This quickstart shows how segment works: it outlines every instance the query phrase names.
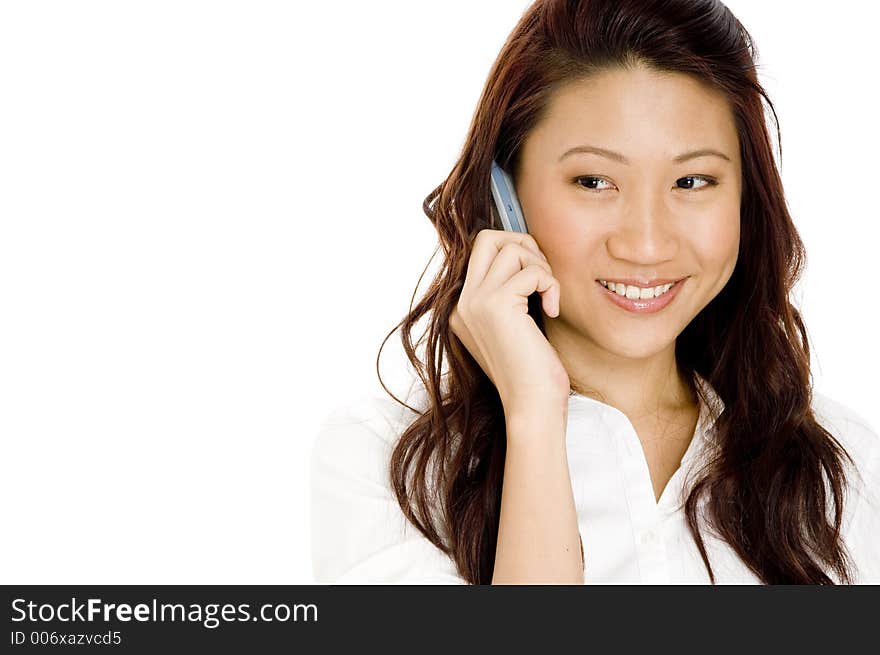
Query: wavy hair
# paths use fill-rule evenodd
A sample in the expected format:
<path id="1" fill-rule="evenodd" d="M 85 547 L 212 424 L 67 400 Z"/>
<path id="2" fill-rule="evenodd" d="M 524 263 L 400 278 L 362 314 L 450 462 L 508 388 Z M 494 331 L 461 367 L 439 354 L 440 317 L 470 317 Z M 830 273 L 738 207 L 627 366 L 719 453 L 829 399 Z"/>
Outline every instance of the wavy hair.
<path id="1" fill-rule="evenodd" d="M 631 69 L 638 66 L 690 75 L 725 95 L 736 123 L 742 161 L 741 234 L 737 264 L 727 284 L 678 336 L 675 350 L 678 367 L 692 383 L 696 372 L 709 382 L 725 405 L 713 428 L 718 446 L 690 490 L 683 509 L 713 585 L 715 580 L 698 523 L 698 502 L 704 497 L 707 526 L 730 545 L 748 568 L 766 584 L 831 584 L 852 582 L 852 562 L 841 537 L 847 451 L 813 416 L 809 346 L 805 325 L 788 297 L 804 266 L 805 250 L 786 205 L 761 99 L 772 109 L 781 158 L 781 136 L 774 106 L 756 77 L 757 50 L 747 30 L 719 0 L 536 0 L 522 16 L 491 68 L 459 157 L 448 177 L 424 199 L 423 210 L 436 228 L 443 253 L 442 265 L 421 300 L 414 302 L 423 272 L 406 315 L 383 339 L 376 364 L 389 337 L 400 328 L 404 349 L 426 392 L 428 407 L 416 411 L 381 385 L 394 399 L 419 415 L 401 434 L 391 455 L 388 472 L 398 502 L 408 521 L 455 562 L 459 574 L 470 584 L 490 584 L 493 574 L 504 470 L 506 438 L 503 409 L 496 388 L 447 325 L 463 286 L 472 243 L 478 231 L 498 225 L 490 191 L 490 166 L 493 159 L 506 170 L 517 170 L 521 147 L 530 131 L 543 117 L 555 90 L 608 69 Z M 539 295 L 529 298 L 529 313 L 544 333 Z M 411 337 L 418 321 L 427 315 L 427 326 L 415 345 Z M 424 345 L 424 362 L 416 351 Z"/>

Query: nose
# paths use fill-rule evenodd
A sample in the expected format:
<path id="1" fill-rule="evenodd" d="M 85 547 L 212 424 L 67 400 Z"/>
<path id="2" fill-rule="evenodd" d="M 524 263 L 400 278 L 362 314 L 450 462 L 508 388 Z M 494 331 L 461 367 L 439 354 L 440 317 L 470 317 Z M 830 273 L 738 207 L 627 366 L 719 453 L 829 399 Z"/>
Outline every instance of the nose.
<path id="1" fill-rule="evenodd" d="M 614 258 L 642 265 L 652 265 L 675 258 L 679 246 L 679 239 L 674 217 L 661 199 L 646 193 L 634 199 L 624 207 L 607 240 L 607 249 Z"/>

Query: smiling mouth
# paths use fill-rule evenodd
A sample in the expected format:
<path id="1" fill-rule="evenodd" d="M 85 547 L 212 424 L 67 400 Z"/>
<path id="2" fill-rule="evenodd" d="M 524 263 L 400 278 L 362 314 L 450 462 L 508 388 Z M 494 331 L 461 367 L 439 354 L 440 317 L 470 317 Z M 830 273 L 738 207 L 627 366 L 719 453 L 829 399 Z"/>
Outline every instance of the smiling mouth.
<path id="1" fill-rule="evenodd" d="M 642 288 L 634 286 L 628 286 L 611 282 L 607 286 L 602 284 L 603 281 L 596 280 L 596 284 L 603 287 L 603 295 L 616 306 L 632 314 L 641 315 L 649 315 L 659 312 L 672 303 L 689 276 L 657 287 L 648 287 Z M 659 293 L 654 290 L 659 288 Z M 642 298 L 642 293 L 646 294 Z"/>

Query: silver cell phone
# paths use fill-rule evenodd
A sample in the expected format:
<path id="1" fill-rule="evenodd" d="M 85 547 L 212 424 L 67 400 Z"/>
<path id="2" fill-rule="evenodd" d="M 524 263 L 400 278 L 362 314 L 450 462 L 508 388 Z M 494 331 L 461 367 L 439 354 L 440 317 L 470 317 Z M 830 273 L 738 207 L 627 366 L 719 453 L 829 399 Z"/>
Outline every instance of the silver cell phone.
<path id="1" fill-rule="evenodd" d="M 510 175 L 506 172 L 493 160 L 491 167 L 491 192 L 504 230 L 517 232 L 528 233 L 527 225 Z"/>

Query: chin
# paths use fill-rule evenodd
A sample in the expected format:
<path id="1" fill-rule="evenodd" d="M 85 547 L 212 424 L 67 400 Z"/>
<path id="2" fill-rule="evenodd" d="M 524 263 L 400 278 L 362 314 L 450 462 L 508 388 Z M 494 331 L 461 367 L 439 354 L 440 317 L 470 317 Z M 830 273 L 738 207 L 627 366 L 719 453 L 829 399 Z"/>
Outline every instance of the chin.
<path id="1" fill-rule="evenodd" d="M 656 337 L 648 340 L 641 339 L 639 343 L 633 343 L 633 340 L 628 341 L 620 335 L 616 335 L 618 336 L 607 339 L 603 345 L 604 349 L 622 358 L 638 360 L 639 359 L 648 359 L 664 351 L 675 344 L 674 340 L 657 339 Z"/>

